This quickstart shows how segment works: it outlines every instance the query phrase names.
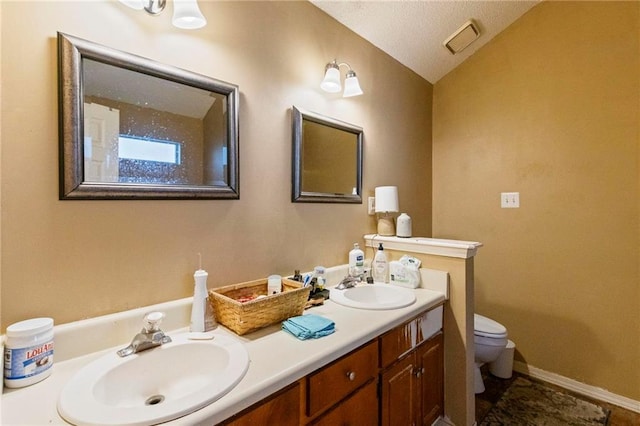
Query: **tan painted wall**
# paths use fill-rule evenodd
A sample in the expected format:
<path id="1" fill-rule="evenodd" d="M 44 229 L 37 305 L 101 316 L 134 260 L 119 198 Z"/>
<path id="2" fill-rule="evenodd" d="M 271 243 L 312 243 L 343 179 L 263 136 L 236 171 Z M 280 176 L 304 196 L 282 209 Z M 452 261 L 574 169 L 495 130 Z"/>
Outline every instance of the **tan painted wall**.
<path id="1" fill-rule="evenodd" d="M 504 323 L 517 346 L 517 357 L 526 363 L 640 401 L 640 368 L 639 189 L 640 94 L 640 2 L 542 2 L 434 86 L 433 181 L 433 236 L 474 240 L 485 243 L 475 262 L 476 311 Z M 500 192 L 520 191 L 521 209 L 500 209 Z"/>
<path id="2" fill-rule="evenodd" d="M 183 31 L 171 26 L 171 9 L 155 19 L 130 9 L 115 1 L 91 2 L 15 2 L 0 2 L 2 22 L 2 173 L 1 177 L 2 213 L 2 329 L 12 322 L 36 316 L 52 316 L 57 324 L 191 295 L 199 251 L 212 287 L 264 277 L 272 273 L 289 274 L 295 269 L 308 270 L 317 264 L 332 265 L 346 263 L 352 243 L 375 230 L 375 222 L 366 212 L 366 205 L 312 204 L 291 203 L 291 109 L 293 105 L 364 127 L 364 195 L 373 195 L 375 185 L 398 185 L 401 205 L 412 217 L 416 235 L 431 235 L 431 110 L 432 86 L 306 2 L 199 2 L 209 22 L 205 30 Z M 56 30 L 236 84 L 240 86 L 240 201 L 58 201 L 58 178 Z M 356 71 L 366 95 L 345 99 L 319 90 L 325 64 L 335 58 L 349 62 Z"/>

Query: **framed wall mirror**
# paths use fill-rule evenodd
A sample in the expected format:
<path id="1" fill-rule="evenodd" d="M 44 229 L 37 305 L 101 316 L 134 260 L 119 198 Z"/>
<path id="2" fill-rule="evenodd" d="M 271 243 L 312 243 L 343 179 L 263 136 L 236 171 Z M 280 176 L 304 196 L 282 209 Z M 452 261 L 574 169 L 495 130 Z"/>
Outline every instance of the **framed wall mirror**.
<path id="1" fill-rule="evenodd" d="M 292 202 L 358 203 L 362 202 L 363 129 L 358 126 L 298 108 L 294 106 L 292 110 L 292 136 L 293 142 L 292 169 Z"/>
<path id="2" fill-rule="evenodd" d="M 239 199 L 238 132 L 238 111 L 239 89 L 235 85 L 106 47 L 58 32 L 60 167 L 60 199 Z"/>

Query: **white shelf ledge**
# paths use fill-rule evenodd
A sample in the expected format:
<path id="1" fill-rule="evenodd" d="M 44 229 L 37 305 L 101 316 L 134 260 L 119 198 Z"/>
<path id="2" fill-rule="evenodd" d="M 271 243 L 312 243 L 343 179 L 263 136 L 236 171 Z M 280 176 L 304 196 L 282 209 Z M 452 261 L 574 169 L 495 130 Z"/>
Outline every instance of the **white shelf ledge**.
<path id="1" fill-rule="evenodd" d="M 419 237 L 404 238 L 392 236 L 381 236 L 377 234 L 369 234 L 364 236 L 365 242 L 367 247 L 377 248 L 379 243 L 383 243 L 384 248 L 389 249 L 409 252 L 459 258 L 470 258 L 475 256 L 479 247 L 484 244 L 477 242 Z"/>

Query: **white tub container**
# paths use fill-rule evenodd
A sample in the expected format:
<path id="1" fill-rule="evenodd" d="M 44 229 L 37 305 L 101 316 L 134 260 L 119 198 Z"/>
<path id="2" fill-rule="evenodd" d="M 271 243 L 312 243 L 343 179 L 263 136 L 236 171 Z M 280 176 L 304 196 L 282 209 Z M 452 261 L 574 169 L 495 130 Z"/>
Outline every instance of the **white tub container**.
<path id="1" fill-rule="evenodd" d="M 4 385 L 9 388 L 17 388 L 27 386 L 38 382 L 49 376 L 52 372 L 54 347 L 53 318 L 35 318 L 11 324 L 7 329 L 4 347 Z"/>

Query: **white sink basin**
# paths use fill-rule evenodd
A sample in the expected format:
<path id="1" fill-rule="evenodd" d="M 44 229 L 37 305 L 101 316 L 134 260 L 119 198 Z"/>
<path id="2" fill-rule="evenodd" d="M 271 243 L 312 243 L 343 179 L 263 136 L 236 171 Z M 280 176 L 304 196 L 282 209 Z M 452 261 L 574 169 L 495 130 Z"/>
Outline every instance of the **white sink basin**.
<path id="1" fill-rule="evenodd" d="M 377 284 L 363 284 L 344 290 L 331 289 L 330 295 L 330 299 L 339 304 L 346 306 L 360 309 L 377 310 L 383 310 L 396 309 L 408 306 L 414 303 L 416 299 L 414 292 L 411 290 L 389 284 Z"/>
<path id="2" fill-rule="evenodd" d="M 122 358 L 117 355 L 115 350 L 92 362 L 76 373 L 65 386 L 58 400 L 58 411 L 65 420 L 76 425 L 152 425 L 178 418 L 195 411 L 217 400 L 238 384 L 248 369 L 249 357 L 244 345 L 239 341 L 228 336 L 216 334 L 213 340 L 189 340 L 187 333 L 171 335 L 173 341 L 164 345 Z"/>

